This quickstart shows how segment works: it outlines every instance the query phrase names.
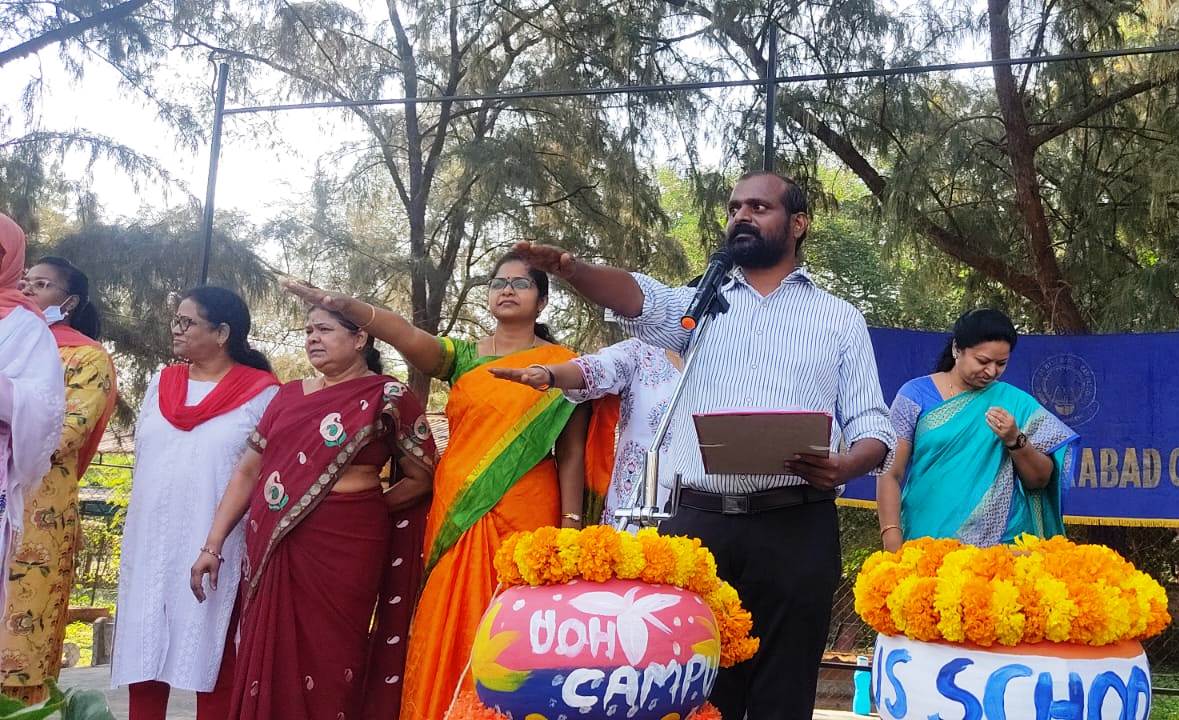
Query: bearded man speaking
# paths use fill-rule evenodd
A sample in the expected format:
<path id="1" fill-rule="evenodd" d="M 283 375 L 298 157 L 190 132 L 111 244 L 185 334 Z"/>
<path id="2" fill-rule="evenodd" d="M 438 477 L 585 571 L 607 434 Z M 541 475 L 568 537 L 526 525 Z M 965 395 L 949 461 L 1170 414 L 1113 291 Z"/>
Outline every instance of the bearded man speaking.
<path id="1" fill-rule="evenodd" d="M 678 514 L 661 525 L 660 532 L 699 537 L 716 557 L 719 575 L 733 585 L 752 614 L 761 649 L 754 659 L 720 672 L 711 700 L 727 720 L 802 720 L 812 718 L 819 666 L 826 642 L 833 597 L 841 575 L 839 532 L 834 501 L 839 485 L 880 467 L 896 442 L 880 387 L 872 347 L 863 315 L 850 304 L 817 287 L 798 260 L 809 224 L 806 195 L 794 181 L 770 172 L 756 172 L 740 177 L 729 198 L 726 248 L 737 266 L 718 290 L 731 309 L 715 318 L 672 420 L 664 479 L 682 475 L 683 487 Z M 834 418 L 830 448 L 848 448 L 828 456 L 793 456 L 777 475 L 727 475 L 706 473 L 698 446 L 692 414 L 736 407 L 778 410 L 793 408 L 827 412 Z M 579 261 L 561 248 L 522 242 L 515 247 L 533 267 L 559 275 L 588 299 L 614 311 L 625 331 L 651 344 L 684 354 L 695 338 L 680 322 L 695 293 L 693 288 L 670 288 L 645 275 Z"/>

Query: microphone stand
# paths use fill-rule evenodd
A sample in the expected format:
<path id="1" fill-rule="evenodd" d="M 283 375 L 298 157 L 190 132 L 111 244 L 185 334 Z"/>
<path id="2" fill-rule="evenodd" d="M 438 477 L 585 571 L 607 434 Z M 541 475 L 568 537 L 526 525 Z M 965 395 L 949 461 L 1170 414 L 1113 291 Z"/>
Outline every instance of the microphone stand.
<path id="1" fill-rule="evenodd" d="M 727 312 L 730 304 L 722 297 L 718 287 L 711 302 L 696 328 L 694 341 L 686 354 L 684 366 L 645 458 L 644 475 L 644 499 L 642 505 L 620 508 L 615 511 L 615 518 L 627 521 L 626 525 L 636 523 L 646 526 L 653 526 L 674 516 L 678 510 L 679 498 L 682 478 L 680 473 L 676 473 L 667 512 L 658 506 L 658 490 L 660 449 L 669 430 L 673 417 L 711 323 L 717 314 Z"/>

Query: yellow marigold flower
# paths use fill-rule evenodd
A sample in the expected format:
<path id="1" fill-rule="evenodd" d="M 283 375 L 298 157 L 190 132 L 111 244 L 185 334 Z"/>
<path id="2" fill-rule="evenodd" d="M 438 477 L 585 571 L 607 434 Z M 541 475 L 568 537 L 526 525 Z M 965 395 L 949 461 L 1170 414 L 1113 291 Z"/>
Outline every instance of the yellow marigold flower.
<path id="1" fill-rule="evenodd" d="M 646 565 L 646 561 L 642 546 L 636 538 L 628 533 L 619 533 L 619 558 L 616 568 L 619 579 L 634 579 L 640 576 Z"/>
<path id="2" fill-rule="evenodd" d="M 991 601 L 991 610 L 995 631 L 996 640 L 1000 645 L 1013 646 L 1019 644 L 1023 639 L 1026 619 L 1020 601 L 1020 593 L 1013 581 L 1002 579 L 991 581 L 992 596 Z"/>
<path id="3" fill-rule="evenodd" d="M 894 625 L 898 632 L 908 635 L 908 617 L 906 611 L 906 605 L 909 595 L 917 585 L 919 577 L 915 575 L 907 575 L 900 579 L 886 597 L 885 602 Z"/>
<path id="4" fill-rule="evenodd" d="M 557 531 L 557 557 L 549 574 L 550 582 L 566 582 L 579 577 L 579 569 L 582 553 L 582 547 L 579 541 L 579 531 L 571 528 L 562 528 Z"/>
<path id="5" fill-rule="evenodd" d="M 919 539 L 905 543 L 897 553 L 877 552 L 868 558 L 854 584 L 855 610 L 877 631 L 888 634 L 903 633 L 915 639 L 1009 645 L 1047 641 L 1103 645 L 1127 639 L 1143 639 L 1160 633 L 1170 621 L 1165 590 L 1155 580 L 1144 574 L 1111 549 L 1093 545 L 1077 545 L 1062 537 L 1043 540 L 1024 534 L 1011 545 L 981 549 L 962 545 L 954 540 Z"/>

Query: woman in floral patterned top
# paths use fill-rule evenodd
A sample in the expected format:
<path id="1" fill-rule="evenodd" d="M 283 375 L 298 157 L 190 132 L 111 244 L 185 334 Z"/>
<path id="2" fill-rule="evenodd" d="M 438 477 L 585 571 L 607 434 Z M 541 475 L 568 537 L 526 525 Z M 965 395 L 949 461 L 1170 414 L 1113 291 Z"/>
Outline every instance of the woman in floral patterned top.
<path id="1" fill-rule="evenodd" d="M 74 564 L 80 538 L 78 515 L 78 485 L 97 447 L 116 401 L 115 373 L 111 358 L 97 341 L 100 329 L 99 314 L 90 299 L 88 277 L 63 258 L 46 257 L 28 269 L 21 286 L 22 292 L 35 301 L 45 315 L 58 346 L 64 372 L 67 407 L 60 444 L 41 486 L 25 499 L 24 530 L 12 556 L 7 583 L 8 604 L 0 632 L 0 669 L 4 694 L 30 702 L 39 702 L 46 696 L 46 679 L 56 679 L 60 669 L 70 590 L 73 583 Z"/>
<path id="2" fill-rule="evenodd" d="M 553 365 L 538 365 L 520 369 L 500 368 L 491 370 L 498 377 L 538 388 L 556 387 L 563 389 L 567 398 L 579 403 L 612 395 L 620 396 L 619 436 L 611 481 L 600 522 L 625 530 L 627 522 L 615 520 L 615 510 L 643 504 L 645 457 L 668 405 L 680 372 L 681 360 L 679 356 L 636 339 L 629 339 L 605 348 L 596 353 L 575 358 L 565 363 Z M 670 486 L 661 479 L 657 502 L 661 508 L 670 495 Z M 661 452 L 668 446 L 666 437 Z"/>

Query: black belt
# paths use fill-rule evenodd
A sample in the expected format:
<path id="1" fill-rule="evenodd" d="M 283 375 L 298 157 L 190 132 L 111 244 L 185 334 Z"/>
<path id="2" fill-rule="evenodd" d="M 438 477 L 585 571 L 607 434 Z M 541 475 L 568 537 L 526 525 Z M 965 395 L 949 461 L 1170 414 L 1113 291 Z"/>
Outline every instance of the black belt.
<path id="1" fill-rule="evenodd" d="M 732 515 L 740 515 L 753 514 L 800 505 L 834 500 L 838 496 L 834 490 L 820 490 L 808 485 L 798 485 L 745 494 L 724 494 L 705 492 L 683 487 L 680 492 L 679 505 L 703 511 Z"/>

